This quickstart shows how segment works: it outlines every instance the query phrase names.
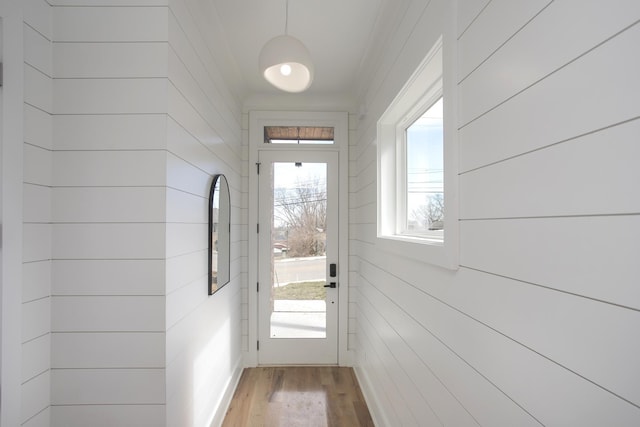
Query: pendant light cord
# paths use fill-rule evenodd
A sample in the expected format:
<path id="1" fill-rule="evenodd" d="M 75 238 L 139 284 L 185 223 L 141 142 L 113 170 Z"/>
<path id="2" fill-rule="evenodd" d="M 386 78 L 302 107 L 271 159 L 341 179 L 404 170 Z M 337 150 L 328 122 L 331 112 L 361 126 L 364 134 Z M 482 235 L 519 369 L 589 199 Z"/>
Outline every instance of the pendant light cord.
<path id="1" fill-rule="evenodd" d="M 285 22 L 285 35 L 288 35 L 288 10 L 289 0 L 286 0 L 286 5 Z"/>

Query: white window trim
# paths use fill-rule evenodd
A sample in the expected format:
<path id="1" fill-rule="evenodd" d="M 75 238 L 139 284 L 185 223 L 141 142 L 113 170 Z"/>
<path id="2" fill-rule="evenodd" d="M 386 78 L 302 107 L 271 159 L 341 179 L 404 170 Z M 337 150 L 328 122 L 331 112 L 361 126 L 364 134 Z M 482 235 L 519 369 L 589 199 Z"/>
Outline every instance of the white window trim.
<path id="1" fill-rule="evenodd" d="M 349 178 L 348 163 L 348 139 L 349 135 L 348 120 L 348 113 L 344 112 L 280 111 L 264 111 L 256 110 L 249 112 L 249 126 L 248 143 L 249 167 L 254 168 L 258 159 L 258 150 L 286 151 L 290 150 L 331 151 L 339 153 L 340 189 L 348 189 Z M 325 126 L 334 127 L 334 144 L 264 144 L 263 133 L 264 126 Z M 338 290 L 340 301 L 338 316 L 338 366 L 351 366 L 355 356 L 348 348 L 349 324 L 348 311 L 349 255 L 347 250 L 340 249 L 339 256 L 338 280 L 341 285 Z M 258 303 L 257 292 L 248 292 L 248 348 L 245 354 L 244 365 L 248 367 L 255 367 L 259 362 L 255 344 L 258 339 Z M 338 205 L 340 234 L 338 242 L 339 248 L 348 248 L 349 225 L 348 192 L 340 190 Z M 259 191 L 257 174 L 249 172 L 249 199 L 248 220 L 249 224 L 258 224 L 258 197 Z M 258 237 L 256 233 L 248 233 L 248 262 L 256 266 L 258 261 Z M 258 268 L 248 268 L 248 283 L 258 283 Z"/>
<path id="2" fill-rule="evenodd" d="M 458 269 L 458 162 L 456 101 L 457 97 L 454 68 L 455 60 L 453 48 L 444 49 L 442 35 L 377 122 L 377 233 L 376 246 L 380 249 L 450 269 Z M 398 174 L 405 170 L 402 141 L 397 138 L 404 138 L 404 129 L 416 115 L 437 99 L 441 94 L 444 99 L 444 187 L 445 218 L 444 239 L 425 236 L 401 234 L 398 227 L 400 215 L 405 213 L 401 195 L 402 184 Z"/>

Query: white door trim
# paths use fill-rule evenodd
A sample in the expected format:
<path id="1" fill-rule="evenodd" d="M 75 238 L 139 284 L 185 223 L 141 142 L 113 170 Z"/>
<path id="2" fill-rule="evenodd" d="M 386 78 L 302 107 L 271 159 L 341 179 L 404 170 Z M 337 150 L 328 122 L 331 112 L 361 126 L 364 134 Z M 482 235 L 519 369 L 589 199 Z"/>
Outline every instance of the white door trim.
<path id="1" fill-rule="evenodd" d="M 259 201 L 260 205 L 259 259 L 259 275 L 260 291 L 258 295 L 258 334 L 259 340 L 258 363 L 262 365 L 300 364 L 315 365 L 336 365 L 338 360 L 338 316 L 340 304 L 339 293 L 340 282 L 335 278 L 329 278 L 329 263 L 336 263 L 340 269 L 338 239 L 340 231 L 338 225 L 339 208 L 338 203 L 339 186 L 338 177 L 338 153 L 334 151 L 318 150 L 294 150 L 289 151 L 275 150 L 260 150 L 260 184 Z M 301 161 L 302 171 L 312 163 L 326 164 L 326 193 L 327 197 L 326 214 L 326 256 L 324 273 L 326 282 L 336 282 L 339 288 L 327 289 L 325 337 L 276 338 L 271 335 L 272 324 L 272 316 L 279 313 L 272 313 L 270 291 L 272 284 L 272 237 L 273 191 L 270 170 L 273 164 L 292 164 Z"/>
<path id="2" fill-rule="evenodd" d="M 341 285 L 338 290 L 340 302 L 338 316 L 338 366 L 351 366 L 352 356 L 348 348 L 349 303 L 348 228 L 348 114 L 344 112 L 319 112 L 251 111 L 249 115 L 249 163 L 248 172 L 249 176 L 248 215 L 248 262 L 247 333 L 248 347 L 245 356 L 245 367 L 257 366 L 258 362 L 257 342 L 258 338 L 258 298 L 257 293 L 258 271 L 258 237 L 257 233 L 258 213 L 258 177 L 257 173 L 258 149 L 281 150 L 286 151 L 290 149 L 286 144 L 276 145 L 264 144 L 264 126 L 333 126 L 335 143 L 330 145 L 297 145 L 296 149 L 338 151 L 339 175 L 338 216 L 339 230 L 338 245 L 340 246 L 338 280 Z"/>

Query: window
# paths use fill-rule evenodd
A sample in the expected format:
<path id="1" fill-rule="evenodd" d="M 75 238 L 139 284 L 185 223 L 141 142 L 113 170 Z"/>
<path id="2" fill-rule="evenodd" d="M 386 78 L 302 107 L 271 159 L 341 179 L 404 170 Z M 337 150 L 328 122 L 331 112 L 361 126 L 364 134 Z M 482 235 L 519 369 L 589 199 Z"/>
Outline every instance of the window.
<path id="1" fill-rule="evenodd" d="M 455 109 L 450 105 L 454 100 L 455 83 L 450 89 L 444 87 L 443 50 L 441 37 L 378 121 L 377 143 L 378 151 L 378 244 L 384 249 L 394 251 L 448 268 L 457 268 L 457 156 L 455 120 L 453 116 Z"/>
<path id="2" fill-rule="evenodd" d="M 401 183 L 401 194 L 404 198 L 403 203 L 402 222 L 400 231 L 402 234 L 429 237 L 435 240 L 443 240 L 444 216 L 444 193 L 443 185 L 444 181 L 443 148 L 443 98 L 439 97 L 435 102 L 404 130 L 404 171 Z"/>
<path id="3" fill-rule="evenodd" d="M 269 144 L 308 144 L 312 145 L 327 144 L 334 144 L 334 127 L 322 126 L 264 126 L 264 143 Z"/>

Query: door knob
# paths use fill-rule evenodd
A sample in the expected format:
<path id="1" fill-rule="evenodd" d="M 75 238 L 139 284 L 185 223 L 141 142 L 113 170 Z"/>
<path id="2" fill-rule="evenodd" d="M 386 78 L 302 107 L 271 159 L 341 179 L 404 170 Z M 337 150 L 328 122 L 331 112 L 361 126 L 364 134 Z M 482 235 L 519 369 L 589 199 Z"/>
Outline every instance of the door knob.
<path id="1" fill-rule="evenodd" d="M 335 282 L 331 282 L 327 285 L 324 285 L 325 288 L 335 288 L 337 287 L 337 283 Z"/>

